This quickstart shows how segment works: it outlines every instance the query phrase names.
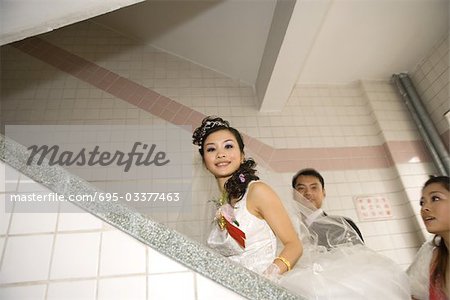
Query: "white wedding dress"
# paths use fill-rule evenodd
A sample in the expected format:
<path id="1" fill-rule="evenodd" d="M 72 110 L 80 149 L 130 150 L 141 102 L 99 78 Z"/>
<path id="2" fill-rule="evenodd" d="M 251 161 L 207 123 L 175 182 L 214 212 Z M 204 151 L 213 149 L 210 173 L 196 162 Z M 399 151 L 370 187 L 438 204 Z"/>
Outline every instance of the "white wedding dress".
<path id="1" fill-rule="evenodd" d="M 223 255 L 251 270 L 261 274 L 273 261 L 276 256 L 277 246 L 277 240 L 273 232 L 267 223 L 263 220 L 258 218 L 250 213 L 247 209 L 247 192 L 240 201 L 235 205 L 234 214 L 236 219 L 239 223 L 239 229 L 243 231 L 246 235 L 246 245 L 245 249 L 241 248 L 235 240 L 228 234 L 226 230 L 221 230 L 218 226 L 214 226 L 208 240 L 208 245 Z"/>
<path id="2" fill-rule="evenodd" d="M 394 300 L 399 299 L 410 299 L 410 292 L 408 279 L 405 273 L 391 260 L 360 244 L 355 245 L 351 243 L 340 245 L 328 251 L 323 247 L 312 244 L 304 225 L 294 221 L 294 225 L 299 227 L 299 233 L 304 246 L 304 253 L 294 268 L 280 277 L 278 283 L 295 293 L 307 299 L 344 299 L 348 300 L 371 299 L 375 300 L 382 299 Z M 246 244 L 244 249 L 224 230 L 215 225 L 208 239 L 208 245 L 223 255 L 253 271 L 262 274 L 273 261 L 277 253 L 277 239 L 268 224 L 250 213 L 247 209 L 247 193 L 235 206 L 234 214 L 240 228 L 246 235 Z"/>

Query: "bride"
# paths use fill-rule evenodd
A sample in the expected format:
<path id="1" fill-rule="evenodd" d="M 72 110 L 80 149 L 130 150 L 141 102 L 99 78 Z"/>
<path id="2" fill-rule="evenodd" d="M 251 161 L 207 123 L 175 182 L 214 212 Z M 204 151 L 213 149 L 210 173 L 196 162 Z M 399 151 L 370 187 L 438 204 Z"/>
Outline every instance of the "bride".
<path id="1" fill-rule="evenodd" d="M 222 195 L 217 201 L 218 208 L 215 217 L 215 224 L 208 238 L 208 245 L 223 255 L 249 269 L 275 281 L 301 296 L 310 299 L 410 299 L 409 285 L 406 275 L 389 259 L 369 249 L 359 242 L 359 237 L 355 231 L 344 222 L 322 218 L 314 220 L 327 226 L 314 226 L 324 232 L 310 232 L 303 223 L 304 219 L 313 212 L 313 208 L 298 193 L 295 197 L 297 201 L 283 203 L 273 190 L 256 176 L 255 163 L 252 159 L 245 159 L 243 141 L 240 133 L 221 118 L 206 117 L 194 132 L 193 141 L 198 147 L 205 167 L 215 178 Z M 331 250 L 317 245 L 317 235 L 328 237 Z M 277 239 L 282 247 L 277 251 Z"/>

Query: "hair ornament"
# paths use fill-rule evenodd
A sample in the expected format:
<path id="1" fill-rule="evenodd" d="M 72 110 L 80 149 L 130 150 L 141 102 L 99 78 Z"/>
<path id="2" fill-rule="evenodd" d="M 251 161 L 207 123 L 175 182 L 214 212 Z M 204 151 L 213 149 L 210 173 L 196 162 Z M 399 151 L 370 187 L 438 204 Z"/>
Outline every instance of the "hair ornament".
<path id="1" fill-rule="evenodd" d="M 245 176 L 242 172 L 241 174 L 238 175 L 240 176 L 238 176 L 241 183 L 244 183 L 245 181 Z"/>
<path id="2" fill-rule="evenodd" d="M 201 148 L 205 137 L 211 129 L 218 127 L 229 128 L 229 122 L 222 119 L 223 118 L 215 117 L 207 117 L 202 121 L 202 125 L 195 130 L 193 134 L 193 144 L 198 145 L 200 149 Z"/>

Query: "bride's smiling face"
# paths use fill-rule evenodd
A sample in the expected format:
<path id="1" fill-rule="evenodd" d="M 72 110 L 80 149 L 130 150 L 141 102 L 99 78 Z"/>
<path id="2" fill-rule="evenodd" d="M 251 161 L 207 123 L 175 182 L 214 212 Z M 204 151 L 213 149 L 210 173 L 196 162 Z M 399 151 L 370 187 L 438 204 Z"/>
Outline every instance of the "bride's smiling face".
<path id="1" fill-rule="evenodd" d="M 229 177 L 237 170 L 244 159 L 244 154 L 240 149 L 235 136 L 227 129 L 224 129 L 211 133 L 206 139 L 203 147 L 204 151 L 203 159 L 206 167 L 216 178 L 225 178 Z"/>

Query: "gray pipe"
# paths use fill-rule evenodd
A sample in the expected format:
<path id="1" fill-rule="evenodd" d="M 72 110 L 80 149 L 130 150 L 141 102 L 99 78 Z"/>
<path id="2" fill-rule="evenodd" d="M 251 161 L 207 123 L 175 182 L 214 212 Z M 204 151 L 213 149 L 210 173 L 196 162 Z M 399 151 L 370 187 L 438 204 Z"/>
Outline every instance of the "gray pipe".
<path id="1" fill-rule="evenodd" d="M 402 73 L 400 74 L 394 74 L 392 77 L 409 111 L 421 134 L 434 162 L 436 167 L 441 175 L 449 175 L 450 171 L 450 159 L 447 151 L 435 127 L 421 101 L 407 73 Z"/>

